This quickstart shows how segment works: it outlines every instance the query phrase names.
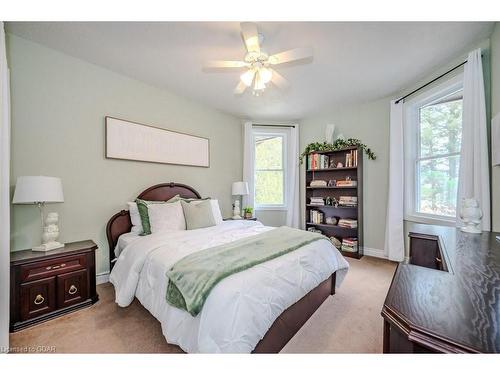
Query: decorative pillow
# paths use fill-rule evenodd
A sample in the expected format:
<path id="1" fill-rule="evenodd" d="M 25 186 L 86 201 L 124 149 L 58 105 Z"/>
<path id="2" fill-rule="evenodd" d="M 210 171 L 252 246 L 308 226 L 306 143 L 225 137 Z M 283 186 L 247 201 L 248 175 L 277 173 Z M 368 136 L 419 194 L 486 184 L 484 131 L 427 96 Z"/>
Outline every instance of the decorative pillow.
<path id="1" fill-rule="evenodd" d="M 210 199 L 211 209 L 212 207 L 212 213 L 215 220 L 215 225 L 217 225 L 222 224 L 223 220 L 221 212 L 219 205 L 218 200 L 214 199 Z M 197 205 L 198 205 L 202 202 L 204 202 L 204 200 L 197 200 L 190 202 L 190 204 Z"/>
<path id="2" fill-rule="evenodd" d="M 186 230 L 186 223 L 182 206 L 180 201 L 172 203 L 156 204 L 148 204 L 147 206 L 151 233 L 162 232 L 170 230 Z"/>
<path id="3" fill-rule="evenodd" d="M 136 199 L 136 202 L 140 217 L 143 231 L 140 235 L 145 236 L 143 235 L 147 235 L 152 234 L 150 221 L 149 216 L 149 207 L 152 206 L 170 204 L 164 201 L 149 201 L 138 199 Z"/>
<path id="4" fill-rule="evenodd" d="M 219 200 L 207 198 L 198 199 L 196 198 L 183 198 L 179 195 L 175 195 L 174 197 L 170 198 L 167 202 L 171 202 L 182 201 L 191 203 L 196 205 L 200 203 L 205 201 L 210 200 L 214 217 L 217 225 L 222 224 L 223 220 L 221 212 L 218 201 Z"/>
<path id="5" fill-rule="evenodd" d="M 137 203 L 133 202 L 127 202 L 132 225 L 131 232 L 134 233 L 142 233 L 143 229 L 141 219 L 138 208 Z"/>
<path id="6" fill-rule="evenodd" d="M 182 207 L 186 223 L 186 228 L 189 230 L 202 228 L 214 226 L 216 225 L 216 220 L 213 214 L 212 205 L 210 201 L 203 201 L 196 204 L 187 202 L 181 200 Z"/>
<path id="7" fill-rule="evenodd" d="M 183 198 L 178 194 L 168 200 L 167 201 L 168 203 L 172 203 L 178 201 L 192 202 L 197 201 L 203 201 L 211 199 L 209 198 Z"/>

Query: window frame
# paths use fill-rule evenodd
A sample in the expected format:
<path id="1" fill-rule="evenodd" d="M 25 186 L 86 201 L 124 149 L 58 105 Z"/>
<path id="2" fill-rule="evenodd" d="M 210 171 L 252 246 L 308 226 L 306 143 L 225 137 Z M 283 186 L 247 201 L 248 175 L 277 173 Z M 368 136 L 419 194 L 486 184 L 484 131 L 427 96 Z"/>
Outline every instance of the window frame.
<path id="1" fill-rule="evenodd" d="M 451 226 L 455 226 L 456 222 L 456 217 L 417 212 L 418 200 L 419 179 L 417 166 L 419 162 L 440 157 L 446 157 L 460 155 L 460 152 L 421 157 L 420 148 L 420 108 L 433 103 L 444 97 L 452 94 L 463 89 L 463 72 L 446 81 L 434 87 L 406 102 L 404 106 L 404 122 L 405 126 L 404 137 L 404 156 L 405 160 L 404 193 L 404 218 L 408 221 L 430 224 Z"/>
<path id="2" fill-rule="evenodd" d="M 271 211 L 273 210 L 286 211 L 288 208 L 288 138 L 288 129 L 269 126 L 261 127 L 254 126 L 252 132 L 253 158 L 253 167 L 254 181 L 253 192 L 254 196 L 253 198 L 255 210 L 267 210 Z M 282 169 L 259 169 L 259 171 L 283 171 L 283 204 L 258 204 L 256 200 L 256 185 L 255 187 L 257 167 L 256 166 L 256 138 L 260 136 L 275 137 L 277 136 L 282 138 Z"/>

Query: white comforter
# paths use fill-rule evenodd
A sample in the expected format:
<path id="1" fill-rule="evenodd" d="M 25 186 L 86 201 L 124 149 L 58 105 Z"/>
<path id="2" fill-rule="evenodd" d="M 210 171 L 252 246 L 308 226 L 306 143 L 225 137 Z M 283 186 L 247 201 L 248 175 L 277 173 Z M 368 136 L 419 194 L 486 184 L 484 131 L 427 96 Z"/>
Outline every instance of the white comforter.
<path id="1" fill-rule="evenodd" d="M 212 353 L 229 352 L 250 353 L 263 337 L 274 321 L 283 311 L 296 302 L 334 272 L 338 270 L 336 282 L 340 285 L 348 269 L 348 264 L 335 247 L 326 239 L 311 243 L 287 254 L 228 277 L 222 281 L 212 290 L 199 314 L 195 318 L 183 310 L 178 309 L 166 303 L 166 292 L 168 281 L 166 273 L 177 261 L 190 254 L 201 250 L 273 229 L 251 221 L 227 221 L 220 225 L 203 229 L 158 233 L 143 237 L 132 242 L 123 249 L 109 278 L 116 290 L 116 303 L 123 307 L 128 306 L 136 297 L 161 323 L 163 333 L 169 343 L 179 345 L 184 351 L 192 353 L 197 352 Z"/>

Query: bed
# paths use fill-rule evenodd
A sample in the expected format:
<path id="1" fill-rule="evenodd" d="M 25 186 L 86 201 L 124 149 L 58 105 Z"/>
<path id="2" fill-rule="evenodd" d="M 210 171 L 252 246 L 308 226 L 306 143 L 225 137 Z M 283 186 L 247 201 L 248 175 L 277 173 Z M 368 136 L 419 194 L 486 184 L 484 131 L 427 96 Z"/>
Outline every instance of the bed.
<path id="1" fill-rule="evenodd" d="M 215 227 L 158 234 L 142 237 L 131 234 L 132 223 L 128 211 L 124 210 L 112 216 L 107 225 L 107 235 L 110 252 L 110 280 L 114 286 L 118 305 L 125 307 L 135 298 L 161 323 L 163 333 L 169 343 L 179 345 L 185 352 L 205 352 L 278 353 L 319 307 L 327 297 L 334 294 L 336 286 L 340 285 L 348 269 L 348 264 L 335 247 L 327 240 L 320 240 L 302 247 L 292 252 L 232 275 L 221 281 L 210 293 L 201 312 L 195 317 L 168 304 L 165 297 L 168 280 L 166 272 L 177 261 L 187 254 L 272 229 L 254 221 L 226 221 Z M 166 183 L 153 186 L 142 192 L 137 198 L 152 201 L 165 201 L 177 195 L 186 198 L 201 198 L 200 194 L 190 186 L 177 183 Z"/>

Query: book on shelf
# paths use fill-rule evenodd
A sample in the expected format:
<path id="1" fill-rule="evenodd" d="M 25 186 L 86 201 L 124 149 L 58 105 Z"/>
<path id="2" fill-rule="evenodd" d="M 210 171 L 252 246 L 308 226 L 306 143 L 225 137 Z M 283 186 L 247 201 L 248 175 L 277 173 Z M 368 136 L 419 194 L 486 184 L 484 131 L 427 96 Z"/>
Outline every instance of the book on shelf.
<path id="1" fill-rule="evenodd" d="M 351 150 L 350 152 L 346 154 L 345 159 L 345 167 L 357 167 L 358 163 L 358 151 L 356 148 L 355 150 Z"/>
<path id="2" fill-rule="evenodd" d="M 321 211 L 315 210 L 310 210 L 310 222 L 314 224 L 322 224 L 324 219 L 324 215 Z"/>
<path id="3" fill-rule="evenodd" d="M 357 228 L 357 220 L 355 219 L 340 219 L 338 223 L 338 226 L 346 228 L 353 228 L 351 229 Z"/>
<path id="4" fill-rule="evenodd" d="M 310 199 L 310 203 L 311 205 L 322 206 L 325 204 L 324 199 L 321 197 L 311 197 Z"/>
<path id="5" fill-rule="evenodd" d="M 310 183 L 310 187 L 326 187 L 328 183 L 324 180 L 319 180 L 320 179 L 316 180 L 312 180 Z"/>
<path id="6" fill-rule="evenodd" d="M 349 252 L 357 252 L 358 250 L 358 242 L 357 238 L 353 237 L 348 237 L 350 238 L 343 238 L 342 241 L 341 249 L 344 251 Z"/>
<path id="7" fill-rule="evenodd" d="M 329 167 L 329 163 L 330 159 L 328 155 L 320 154 L 312 153 L 314 154 L 309 154 L 307 162 L 307 168 L 310 170 L 326 169 Z"/>
<path id="8" fill-rule="evenodd" d="M 339 187 L 356 187 L 357 185 L 357 181 L 355 180 L 339 180 L 336 182 L 336 186 Z"/>
<path id="9" fill-rule="evenodd" d="M 339 199 L 339 204 L 340 206 L 351 207 L 357 207 L 357 197 L 355 196 L 340 196 Z"/>

